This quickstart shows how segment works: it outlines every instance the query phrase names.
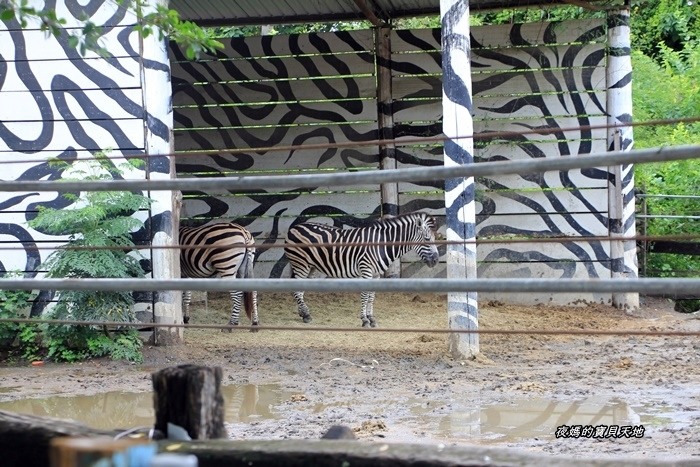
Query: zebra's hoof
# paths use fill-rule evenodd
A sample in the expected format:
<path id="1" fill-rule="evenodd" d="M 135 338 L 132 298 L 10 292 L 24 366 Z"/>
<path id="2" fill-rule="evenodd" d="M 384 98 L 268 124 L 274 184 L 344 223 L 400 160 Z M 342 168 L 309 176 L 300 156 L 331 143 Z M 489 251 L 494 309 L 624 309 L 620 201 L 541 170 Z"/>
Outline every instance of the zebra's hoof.
<path id="1" fill-rule="evenodd" d="M 369 321 L 364 321 L 363 319 L 362 326 L 363 328 L 367 328 L 371 325 Z"/>
<path id="2" fill-rule="evenodd" d="M 370 323 L 370 327 L 375 328 L 377 327 L 377 325 L 375 321 L 371 321 Z"/>
<path id="3" fill-rule="evenodd" d="M 221 332 L 226 332 L 231 333 L 233 330 L 234 329 L 230 326 L 238 326 L 238 323 L 228 323 L 228 327 L 224 328 L 221 328 Z"/>
<path id="4" fill-rule="evenodd" d="M 257 331 L 259 330 L 254 327 L 250 329 L 250 332 L 259 332 Z M 258 322 L 254 322 L 253 324 L 252 322 L 252 326 L 259 326 L 259 323 Z"/>
<path id="5" fill-rule="evenodd" d="M 312 321 L 312 317 L 310 316 L 303 316 L 302 318 L 304 323 L 308 323 Z"/>
<path id="6" fill-rule="evenodd" d="M 185 316 L 184 318 L 183 316 L 183 322 L 184 324 L 188 324 L 190 319 L 189 316 Z"/>

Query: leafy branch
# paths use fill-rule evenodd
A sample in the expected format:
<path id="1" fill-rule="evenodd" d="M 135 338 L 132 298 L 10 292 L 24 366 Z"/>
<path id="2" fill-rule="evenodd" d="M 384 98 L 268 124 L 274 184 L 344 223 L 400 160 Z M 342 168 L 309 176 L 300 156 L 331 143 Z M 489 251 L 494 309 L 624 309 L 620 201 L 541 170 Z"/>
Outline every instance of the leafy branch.
<path id="1" fill-rule="evenodd" d="M 163 5 L 158 5 L 154 8 L 149 5 L 146 0 L 114 0 L 118 6 L 133 12 L 140 21 L 134 28 L 145 38 L 156 33 L 161 40 L 167 37 L 182 47 L 188 59 L 197 59 L 202 52 L 214 52 L 219 49 L 223 48 L 223 44 L 214 38 L 214 32 L 200 27 L 191 21 L 182 20 L 178 12 Z M 0 20 L 5 21 L 17 20 L 22 28 L 27 28 L 31 19 L 38 20 L 40 30 L 45 32 L 48 36 L 60 37 L 64 33 L 67 19 L 58 17 L 55 9 L 37 9 L 29 5 L 28 0 L 0 0 Z M 79 18 L 82 26 L 78 32 L 68 33 L 68 45 L 79 50 L 80 54 L 84 56 L 89 50 L 103 57 L 107 57 L 111 54 L 99 43 L 103 33 L 103 28 L 91 21 L 87 17 Z"/>

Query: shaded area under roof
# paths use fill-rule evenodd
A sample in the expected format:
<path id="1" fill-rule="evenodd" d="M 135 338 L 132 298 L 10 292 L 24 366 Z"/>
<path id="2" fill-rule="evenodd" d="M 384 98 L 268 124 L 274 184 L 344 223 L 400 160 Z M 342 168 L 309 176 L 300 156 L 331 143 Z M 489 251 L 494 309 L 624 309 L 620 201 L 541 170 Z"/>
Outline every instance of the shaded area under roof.
<path id="1" fill-rule="evenodd" d="M 192 21 L 202 26 L 210 26 L 300 23 L 371 20 L 375 23 L 395 18 L 440 14 L 440 0 L 195 0 L 170 0 L 169 7 L 178 11 L 183 19 Z M 522 7 L 574 5 L 579 6 L 589 6 L 596 9 L 623 3 L 624 0 L 555 0 L 551 1 L 535 0 L 470 0 L 470 6 L 473 11 Z"/>

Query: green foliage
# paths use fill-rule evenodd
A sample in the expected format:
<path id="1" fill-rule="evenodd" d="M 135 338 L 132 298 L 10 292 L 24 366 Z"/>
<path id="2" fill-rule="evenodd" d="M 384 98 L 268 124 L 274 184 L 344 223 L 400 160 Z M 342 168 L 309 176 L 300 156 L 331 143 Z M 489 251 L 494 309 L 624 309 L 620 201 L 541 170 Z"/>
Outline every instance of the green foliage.
<path id="1" fill-rule="evenodd" d="M 372 25 L 367 21 L 349 21 L 347 22 L 313 23 L 279 24 L 275 25 L 263 26 L 256 25 L 250 26 L 233 26 L 208 28 L 212 37 L 222 38 L 243 37 L 247 37 L 265 35 L 275 35 L 284 34 L 288 35 L 297 34 L 304 34 L 367 29 Z"/>
<path id="2" fill-rule="evenodd" d="M 696 299 L 684 299 L 682 300 L 676 300 L 674 308 L 676 311 L 684 313 L 693 313 L 700 310 L 700 300 Z"/>
<path id="3" fill-rule="evenodd" d="M 22 318 L 26 316 L 25 312 L 33 295 L 31 291 L 23 290 L 10 290 L 0 289 L 0 318 L 9 319 Z M 0 348 L 7 348 L 14 342 L 24 325 L 17 323 L 0 323 Z M 2 278 L 7 278 L 22 277 L 19 272 L 5 272 Z"/>
<path id="4" fill-rule="evenodd" d="M 698 9 L 697 2 L 693 1 L 665 0 L 639 0 L 632 6 L 631 15 L 632 42 L 637 50 L 652 58 L 658 58 L 664 47 L 678 52 L 685 49 L 700 38 L 700 18 L 698 18 Z"/>
<path id="5" fill-rule="evenodd" d="M 21 348 L 22 357 L 29 361 L 40 360 L 41 358 L 41 337 L 39 327 L 38 325 L 30 324 L 20 324 L 20 330 L 18 338 L 20 343 L 19 347 Z"/>
<path id="6" fill-rule="evenodd" d="M 640 190 L 647 194 L 676 196 L 697 195 L 700 189 L 700 179 L 697 175 L 700 171 L 700 160 L 686 160 L 663 163 L 639 165 L 635 168 L 636 183 Z M 660 236 L 681 234 L 692 235 L 700 235 L 700 222 L 689 217 L 700 215 L 700 199 L 665 197 L 649 197 L 643 201 L 646 205 L 647 215 L 680 216 L 676 218 L 658 218 L 640 219 L 639 223 L 644 223 L 647 236 Z M 647 256 L 646 265 L 647 276 L 654 277 L 700 277 L 700 258 L 695 256 L 653 253 Z"/>
<path id="7" fill-rule="evenodd" d="M 131 232 L 143 226 L 142 222 L 132 216 L 136 211 L 150 207 L 150 200 L 140 194 L 129 192 L 87 192 L 78 197 L 74 196 L 68 198 L 75 202 L 73 208 L 59 210 L 41 207 L 36 217 L 28 223 L 34 229 L 52 235 L 69 235 L 69 242 L 55 251 L 48 257 L 43 266 L 47 271 L 47 277 L 62 278 L 118 278 L 141 277 L 144 273 L 136 257 L 128 254 L 136 248 L 131 238 Z M 48 350 L 48 358 L 64 361 L 74 361 L 97 356 L 110 355 L 135 360 L 134 352 L 139 353 L 129 339 L 112 339 L 105 336 L 92 327 L 84 326 L 50 325 L 43 330 Z M 134 300 L 130 292 L 108 291 L 84 291 L 75 290 L 61 292 L 55 305 L 47 314 L 49 318 L 88 321 L 130 322 L 134 320 L 133 311 Z M 75 162 L 72 166 L 58 160 L 53 163 L 63 169 L 63 179 L 100 180 L 111 180 L 134 168 L 137 163 L 128 163 L 116 167 L 104 154 L 98 153 L 93 160 Z M 119 350 L 120 343 L 129 344 L 129 349 Z"/>
<path id="8" fill-rule="evenodd" d="M 679 16 L 669 10 L 670 2 L 662 1 L 648 12 L 640 13 L 644 18 L 658 20 L 645 23 L 633 22 L 633 32 L 642 49 L 633 51 L 633 104 L 635 121 L 642 121 L 687 118 L 700 116 L 700 50 L 696 34 L 686 34 L 682 45 L 668 39 L 670 18 Z M 700 191 L 700 159 L 650 164 L 639 164 L 635 166 L 635 183 L 640 192 L 650 195 L 698 195 Z M 682 216 L 700 216 L 700 200 L 684 198 L 650 197 L 645 200 L 647 214 L 682 217 L 640 219 L 639 223 L 644 223 L 647 235 L 658 236 L 680 234 L 700 234 L 700 222 Z M 700 122 L 669 125 L 641 126 L 634 128 L 635 148 L 644 148 L 674 145 L 700 144 Z M 700 258 L 694 256 L 655 253 L 646 256 L 646 275 L 652 277 L 700 277 Z M 642 32 L 654 30 L 658 33 L 654 47 L 646 45 Z"/>
<path id="9" fill-rule="evenodd" d="M 144 0 L 116 0 L 117 4 L 136 13 L 140 20 L 136 28 L 144 38 L 157 33 L 160 39 L 167 37 L 182 46 L 188 59 L 197 59 L 202 52 L 214 52 L 218 49 L 223 48 L 223 44 L 215 40 L 211 32 L 189 21 L 183 21 L 177 11 L 170 9 L 163 5 L 157 5 L 155 10 Z M 28 0 L 1 0 L 0 5 L 0 19 L 7 21 L 16 19 L 23 28 L 27 28 L 29 19 L 37 19 L 40 29 L 50 36 L 59 37 L 63 34 L 68 34 L 68 45 L 78 49 L 81 55 L 85 55 L 88 51 L 92 51 L 103 57 L 107 57 L 111 54 L 99 43 L 105 30 L 86 18 L 82 18 L 82 26 L 78 33 L 68 33 L 65 28 L 67 21 L 57 16 L 55 9 L 38 9 L 30 6 Z"/>
<path id="10" fill-rule="evenodd" d="M 532 22 L 551 21 L 563 21 L 595 17 L 605 17 L 605 11 L 593 11 L 582 7 L 560 6 L 544 7 L 513 9 L 502 9 L 485 12 L 486 13 L 474 12 L 472 15 L 472 25 L 491 24 L 526 23 Z"/>
<path id="11" fill-rule="evenodd" d="M 696 117 L 700 114 L 700 48 L 678 52 L 665 48 L 661 64 L 637 50 L 632 53 L 633 71 L 633 104 L 635 120 L 642 121 Z M 663 145 L 700 144 L 700 123 L 694 122 L 689 124 L 642 126 L 635 128 L 635 148 L 657 147 Z"/>
<path id="12" fill-rule="evenodd" d="M 437 16 L 413 17 L 402 18 L 396 19 L 393 23 L 394 29 L 416 29 L 437 28 L 441 28 L 441 20 L 439 15 Z"/>
<path id="13" fill-rule="evenodd" d="M 142 342 L 135 330 L 120 331 L 109 333 L 97 327 L 92 326 L 74 325 L 48 324 L 43 327 L 44 339 L 47 344 L 47 353 L 46 358 L 56 361 L 73 362 L 108 356 L 115 360 L 125 360 L 139 363 L 143 361 L 141 352 Z M 55 308 L 47 313 L 46 319 L 61 319 L 61 312 Z"/>
<path id="14" fill-rule="evenodd" d="M 109 356 L 114 360 L 125 360 L 137 363 L 143 363 L 143 356 L 141 350 L 143 343 L 139 337 L 137 331 L 132 330 L 117 333 L 108 340 L 109 344 L 108 348 Z"/>
<path id="15" fill-rule="evenodd" d="M 31 361 L 41 359 L 41 336 L 38 324 L 9 322 L 0 324 L 0 349 L 11 349 L 13 343 L 18 342 L 18 346 L 22 358 Z M 12 290 L 0 289 L 0 318 L 9 319 L 26 318 L 29 304 L 34 295 L 32 291 L 24 290 Z M 15 271 L 4 273 L 3 278 L 21 277 L 22 273 Z"/>
<path id="16" fill-rule="evenodd" d="M 148 7 L 144 0 L 135 0 L 136 9 L 142 19 L 137 27 L 141 32 L 144 38 L 157 33 L 161 40 L 166 37 L 174 41 L 184 49 L 186 57 L 191 60 L 198 58 L 202 52 L 213 52 L 223 48 L 223 44 L 215 39 L 212 31 L 201 27 L 190 21 L 181 20 L 179 13 L 161 4 L 156 5 L 155 11 L 144 14 L 140 13 Z M 122 4 L 128 5 L 132 0 L 120 0 Z"/>

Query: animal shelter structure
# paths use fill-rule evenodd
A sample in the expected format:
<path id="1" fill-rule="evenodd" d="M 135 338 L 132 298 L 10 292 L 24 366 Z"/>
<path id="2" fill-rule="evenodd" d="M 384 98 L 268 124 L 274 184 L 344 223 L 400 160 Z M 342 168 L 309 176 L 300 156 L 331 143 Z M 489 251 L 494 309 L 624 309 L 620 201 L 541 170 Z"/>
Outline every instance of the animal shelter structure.
<path id="1" fill-rule="evenodd" d="M 208 26 L 368 20 L 368 28 L 305 34 L 223 38 L 224 49 L 191 61 L 177 45 L 137 33 L 137 16 L 113 3 L 56 1 L 52 4 L 70 32 L 84 15 L 104 26 L 103 45 L 112 55 L 106 59 L 89 51 L 81 56 L 65 36 L 47 38 L 36 23 L 23 28 L 15 19 L 0 21 L 0 157 L 5 169 L 4 180 L 59 180 L 62 171 L 46 163 L 53 156 L 71 162 L 105 148 L 127 159 L 148 154 L 147 165 L 124 176 L 149 180 L 167 178 L 370 171 L 540 158 L 554 158 L 632 148 L 632 128 L 610 126 L 631 122 L 631 75 L 628 2 L 570 2 L 601 10 L 596 19 L 470 27 L 470 11 L 537 6 L 540 1 L 507 0 L 359 0 L 336 2 L 169 1 L 184 18 Z M 178 219 L 188 226 L 232 219 L 249 229 L 261 244 L 281 244 L 288 228 L 307 218 L 349 227 L 363 220 L 421 210 L 434 215 L 451 246 L 441 248 L 440 266 L 430 269 L 408 255 L 393 273 L 406 277 L 517 278 L 636 278 L 636 244 L 618 238 L 634 233 L 633 166 L 612 166 L 529 174 L 338 187 L 328 186 L 282 190 L 231 191 L 227 193 L 146 191 L 155 202 L 147 212 L 136 213 L 147 225 L 135 234 L 153 278 L 171 278 L 180 275 L 176 250 L 153 248 L 176 244 Z M 41 205 L 68 209 L 72 203 L 56 193 L 5 194 L 0 198 L 0 241 L 23 246 L 21 252 L 4 253 L 0 269 L 23 271 L 27 278 L 41 274 L 40 264 L 51 251 L 37 248 L 63 239 L 30 229 L 26 224 Z M 478 297 L 514 303 L 570 304 L 585 301 L 637 307 L 635 294 L 572 293 L 547 295 L 505 293 Z M 449 296 L 450 327 L 474 329 L 477 315 L 477 295 L 466 290 Z M 160 292 L 139 297 L 157 322 L 179 322 L 179 293 Z M 261 250 L 256 262 L 256 277 L 283 277 L 289 273 L 280 247 Z M 414 15 L 442 15 L 441 29 L 396 29 L 391 20 Z M 479 346 L 475 335 L 464 335 L 452 344 L 463 354 Z M 31 314 L 38 315 L 53 296 L 45 290 L 35 302 Z"/>

